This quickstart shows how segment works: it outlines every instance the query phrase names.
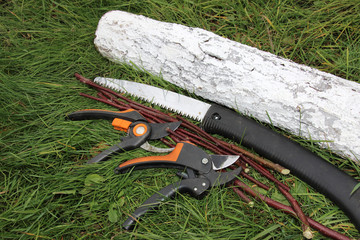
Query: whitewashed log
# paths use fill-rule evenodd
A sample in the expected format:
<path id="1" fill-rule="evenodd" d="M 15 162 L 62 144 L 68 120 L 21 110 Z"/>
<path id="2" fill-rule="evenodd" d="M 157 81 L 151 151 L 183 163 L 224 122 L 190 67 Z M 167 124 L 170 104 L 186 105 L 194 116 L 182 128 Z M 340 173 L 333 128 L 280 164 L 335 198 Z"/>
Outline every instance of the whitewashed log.
<path id="1" fill-rule="evenodd" d="M 308 139 L 330 141 L 319 143 L 324 147 L 356 161 L 360 160 L 360 84 L 308 67 L 240 43 L 226 39 L 211 32 L 196 28 L 192 28 L 177 24 L 161 22 L 142 16 L 120 11 L 112 11 L 105 14 L 99 22 L 94 42 L 99 52 L 105 57 L 115 62 L 133 64 L 155 75 L 160 75 L 166 80 L 190 91 L 197 95 L 235 109 L 243 113 L 254 117 L 263 122 L 269 122 L 269 117 L 274 125 Z"/>

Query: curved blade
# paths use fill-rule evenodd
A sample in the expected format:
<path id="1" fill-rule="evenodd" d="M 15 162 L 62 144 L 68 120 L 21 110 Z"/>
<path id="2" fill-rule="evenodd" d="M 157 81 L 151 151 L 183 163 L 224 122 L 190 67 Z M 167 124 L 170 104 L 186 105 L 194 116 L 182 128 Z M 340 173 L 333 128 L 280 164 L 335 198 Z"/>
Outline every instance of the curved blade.
<path id="1" fill-rule="evenodd" d="M 211 158 L 213 166 L 213 170 L 218 170 L 223 169 L 227 167 L 232 165 L 232 164 L 236 162 L 236 160 L 240 157 L 237 155 L 211 155 Z"/>
<path id="2" fill-rule="evenodd" d="M 151 133 L 149 139 L 153 140 L 154 139 L 158 139 L 166 136 L 170 134 L 169 133 L 167 130 L 168 128 L 173 131 L 174 131 L 180 126 L 181 122 L 182 121 L 176 121 L 178 122 L 162 123 L 152 123 L 150 124 L 151 128 Z"/>
<path id="3" fill-rule="evenodd" d="M 162 148 L 156 147 L 152 145 L 147 142 L 146 142 L 140 146 L 143 149 L 150 152 L 161 153 L 166 153 L 170 152 L 174 150 L 174 148 Z"/>
<path id="4" fill-rule="evenodd" d="M 228 183 L 237 178 L 237 177 L 240 173 L 242 170 L 241 166 L 236 169 L 231 171 L 225 172 L 219 172 L 211 171 L 207 174 L 205 174 L 206 178 L 208 178 L 211 184 L 211 186 L 220 186 Z"/>

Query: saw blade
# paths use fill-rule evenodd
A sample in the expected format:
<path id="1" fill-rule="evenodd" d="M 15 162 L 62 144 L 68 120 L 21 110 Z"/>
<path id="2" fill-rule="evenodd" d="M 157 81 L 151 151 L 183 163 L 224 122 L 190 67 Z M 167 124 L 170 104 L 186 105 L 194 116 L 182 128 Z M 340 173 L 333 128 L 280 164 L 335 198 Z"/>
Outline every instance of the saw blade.
<path id="1" fill-rule="evenodd" d="M 201 121 L 203 120 L 206 113 L 211 105 L 195 99 L 170 91 L 155 87 L 145 84 L 124 80 L 108 78 L 100 77 L 96 77 L 93 81 L 103 86 L 113 89 L 113 90 L 129 94 L 169 110 L 177 113 L 183 116 L 189 117 L 196 120 Z"/>

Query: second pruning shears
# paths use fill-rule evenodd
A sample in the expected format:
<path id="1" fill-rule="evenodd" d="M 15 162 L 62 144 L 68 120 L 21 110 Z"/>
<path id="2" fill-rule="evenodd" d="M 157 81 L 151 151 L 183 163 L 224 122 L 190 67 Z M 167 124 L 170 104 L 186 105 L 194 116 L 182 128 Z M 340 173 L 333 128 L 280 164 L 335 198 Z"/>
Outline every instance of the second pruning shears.
<path id="1" fill-rule="evenodd" d="M 188 142 L 179 142 L 172 152 L 164 156 L 151 156 L 133 159 L 120 164 L 115 170 L 118 173 L 122 173 L 127 172 L 132 169 L 156 168 L 160 167 L 167 168 L 175 168 L 183 170 L 180 175 L 182 179 L 176 183 L 168 185 L 153 195 L 148 199 L 127 218 L 122 227 L 127 230 L 131 230 L 140 217 L 150 210 L 157 208 L 166 198 L 172 197 L 177 193 L 189 193 L 192 197 L 200 198 L 204 196 L 208 189 L 214 186 L 219 186 L 230 182 L 236 178 L 241 172 L 241 167 L 231 171 L 217 171 L 225 168 L 231 165 L 240 157 L 236 155 L 212 155 L 207 153 L 198 147 Z"/>
<path id="2" fill-rule="evenodd" d="M 135 110 L 131 109 L 124 111 L 112 111 L 96 109 L 88 109 L 84 110 L 76 111 L 67 115 L 67 118 L 71 120 L 82 120 L 103 119 L 112 120 L 112 124 L 116 130 L 127 131 L 128 135 L 123 138 L 121 142 L 116 144 L 97 155 L 88 161 L 87 163 L 95 163 L 101 161 L 108 160 L 112 154 L 126 151 L 141 147 L 148 151 L 161 152 L 162 148 L 157 148 L 150 145 L 147 141 L 162 138 L 169 134 L 167 129 L 174 131 L 180 126 L 181 122 L 157 123 L 149 123 L 140 113 Z M 173 149 L 166 149 L 163 151 L 170 151 Z"/>

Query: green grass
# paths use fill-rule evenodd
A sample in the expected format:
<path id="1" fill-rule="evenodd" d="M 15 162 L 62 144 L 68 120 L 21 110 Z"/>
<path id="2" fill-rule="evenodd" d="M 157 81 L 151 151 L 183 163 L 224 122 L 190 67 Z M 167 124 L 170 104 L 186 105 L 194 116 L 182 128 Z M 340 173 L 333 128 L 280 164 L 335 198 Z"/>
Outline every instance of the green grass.
<path id="1" fill-rule="evenodd" d="M 114 144 L 123 136 L 113 131 L 107 121 L 77 122 L 66 121 L 63 116 L 72 111 L 87 108 L 111 108 L 102 104 L 80 97 L 78 92 L 95 93 L 75 80 L 73 73 L 77 72 L 90 78 L 97 76 L 107 76 L 132 80 L 152 80 L 164 84 L 161 80 L 127 66 L 117 65 L 106 60 L 97 52 L 93 44 L 94 34 L 99 19 L 106 11 L 117 9 L 144 15 L 159 20 L 203 28 L 230 39 L 240 42 L 357 82 L 360 74 L 360 2 L 355 0 L 333 1 L 328 0 L 308 1 L 223 1 L 182 1 L 150 0 L 146 1 L 66 0 L 61 1 L 39 0 L 1 0 L 0 8 L 0 163 L 0 239 L 182 239 L 302 239 L 298 221 L 261 203 L 252 208 L 241 202 L 231 189 L 214 189 L 206 198 L 200 201 L 184 195 L 165 202 L 156 213 L 146 216 L 132 233 L 121 230 L 121 224 L 131 212 L 153 193 L 162 187 L 176 180 L 175 172 L 167 169 L 139 171 L 123 175 L 113 175 L 113 169 L 119 162 L 146 154 L 141 149 L 117 156 L 101 165 L 83 165 L 94 152 L 99 144 Z M 322 195 L 315 192 L 307 185 L 293 176 L 277 176 L 293 185 L 292 193 L 301 202 L 306 213 L 327 226 L 351 237 L 359 236 L 357 231 L 340 210 Z M 360 168 L 349 160 L 339 158 L 328 151 L 319 149 L 309 140 L 301 143 L 359 179 Z M 278 193 L 273 189 L 268 194 L 282 201 Z M 316 233 L 314 239 L 324 239 L 320 234 Z"/>

